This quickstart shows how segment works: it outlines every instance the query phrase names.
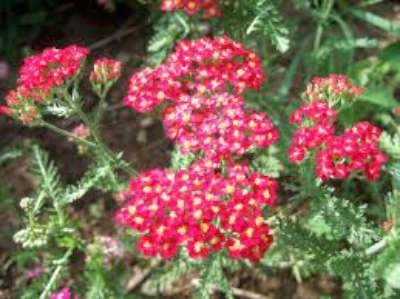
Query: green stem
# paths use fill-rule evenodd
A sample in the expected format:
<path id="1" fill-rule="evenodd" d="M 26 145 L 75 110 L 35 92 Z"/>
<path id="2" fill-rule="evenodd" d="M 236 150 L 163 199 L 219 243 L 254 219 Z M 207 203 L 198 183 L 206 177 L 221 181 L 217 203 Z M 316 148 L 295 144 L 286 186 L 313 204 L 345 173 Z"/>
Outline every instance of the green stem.
<path id="1" fill-rule="evenodd" d="M 98 128 L 83 111 L 81 108 L 67 91 L 63 94 L 66 100 L 71 107 L 78 115 L 78 116 L 89 129 L 93 138 L 97 144 L 100 148 L 110 160 L 114 162 L 118 161 L 118 159 L 115 155 L 107 146 L 102 140 L 100 136 Z M 121 168 L 131 176 L 136 176 L 138 172 L 125 163 Z"/>
<path id="2" fill-rule="evenodd" d="M 40 299 L 45 299 L 49 293 L 62 268 L 68 259 L 71 254 L 73 249 L 71 247 L 58 262 L 58 264 L 54 271 L 53 272 L 45 288 L 42 292 L 39 298 Z"/>
<path id="3" fill-rule="evenodd" d="M 85 139 L 78 137 L 71 133 L 43 120 L 41 120 L 40 125 L 49 129 L 65 137 L 73 139 L 79 142 L 88 146 L 92 147 L 96 146 L 95 143 L 93 143 Z"/>
<path id="4" fill-rule="evenodd" d="M 326 21 L 329 16 L 333 6 L 333 0 L 327 0 L 323 2 L 322 7 L 321 17 L 318 23 L 318 24 L 314 41 L 314 51 L 318 50 L 320 46 L 323 32 L 324 28 L 323 28 Z"/>

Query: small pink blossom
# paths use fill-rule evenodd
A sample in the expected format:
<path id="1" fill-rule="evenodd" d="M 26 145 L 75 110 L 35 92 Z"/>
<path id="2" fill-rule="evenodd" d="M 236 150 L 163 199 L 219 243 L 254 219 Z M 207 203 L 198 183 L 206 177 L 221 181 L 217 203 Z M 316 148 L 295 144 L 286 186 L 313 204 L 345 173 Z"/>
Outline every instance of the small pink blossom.
<path id="1" fill-rule="evenodd" d="M 87 126 L 86 126 L 83 124 L 79 124 L 79 125 L 75 127 L 72 131 L 72 134 L 78 138 L 85 139 L 90 135 L 90 131 Z"/>
<path id="2" fill-rule="evenodd" d="M 79 299 L 79 297 L 75 295 L 72 294 L 70 288 L 66 287 L 63 288 L 51 294 L 50 299 Z"/>

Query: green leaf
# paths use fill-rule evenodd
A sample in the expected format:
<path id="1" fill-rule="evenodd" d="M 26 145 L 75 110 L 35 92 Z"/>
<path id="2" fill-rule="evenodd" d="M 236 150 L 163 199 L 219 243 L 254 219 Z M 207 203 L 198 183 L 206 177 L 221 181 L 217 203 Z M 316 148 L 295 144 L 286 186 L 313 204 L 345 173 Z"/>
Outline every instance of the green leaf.
<path id="1" fill-rule="evenodd" d="M 380 60 L 384 62 L 389 64 L 390 66 L 399 71 L 400 71 L 400 42 L 396 42 L 384 48 L 381 52 L 379 56 Z"/>
<path id="2" fill-rule="evenodd" d="M 21 149 L 14 147 L 5 147 L 0 153 L 0 165 L 1 165 L 6 162 L 6 161 L 15 159 L 20 157 L 21 155 L 22 157 L 23 152 Z"/>
<path id="3" fill-rule="evenodd" d="M 102 179 L 106 178 L 109 170 L 107 166 L 99 167 L 91 166 L 86 172 L 82 178 L 74 185 L 69 185 L 65 188 L 61 197 L 62 204 L 69 204 L 82 197 L 91 189 L 95 187 Z"/>
<path id="4" fill-rule="evenodd" d="M 246 31 L 246 34 L 249 35 L 258 31 L 270 38 L 271 42 L 276 48 L 279 52 L 284 53 L 289 49 L 290 42 L 289 37 L 289 30 L 284 26 L 283 19 L 272 1 L 265 0 L 261 0 L 257 2 L 256 6 L 257 13 L 255 17 L 251 22 Z"/>
<path id="5" fill-rule="evenodd" d="M 359 19 L 360 19 L 369 24 L 376 27 L 388 32 L 389 33 L 398 36 L 400 36 L 400 28 L 398 25 L 391 21 L 373 13 L 365 11 L 358 9 L 351 9 L 350 12 L 351 14 Z"/>
<path id="6" fill-rule="evenodd" d="M 33 160 L 33 170 L 36 175 L 40 181 L 40 189 L 49 197 L 53 200 L 55 204 L 59 202 L 59 196 L 61 188 L 60 177 L 58 173 L 58 170 L 54 162 L 50 160 L 48 154 L 44 151 L 38 146 L 34 145 L 32 150 Z"/>
<path id="7" fill-rule="evenodd" d="M 375 87 L 370 87 L 365 89 L 363 93 L 359 98 L 360 100 L 374 104 L 379 106 L 383 108 L 393 108 L 399 106 L 399 104 L 396 100 L 393 95 L 393 90 L 392 90 L 385 86 L 373 86 Z"/>

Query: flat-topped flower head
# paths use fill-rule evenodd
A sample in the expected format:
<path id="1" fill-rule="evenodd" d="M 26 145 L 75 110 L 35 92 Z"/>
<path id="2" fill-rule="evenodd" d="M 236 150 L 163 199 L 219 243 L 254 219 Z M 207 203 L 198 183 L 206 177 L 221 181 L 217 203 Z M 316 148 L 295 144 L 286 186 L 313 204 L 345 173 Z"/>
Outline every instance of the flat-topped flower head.
<path id="1" fill-rule="evenodd" d="M 263 215 L 263 209 L 276 203 L 277 192 L 277 182 L 270 177 L 251 172 L 250 166 L 246 164 L 231 163 L 227 165 L 224 175 L 217 169 L 213 168 L 207 161 L 199 160 L 188 169 L 172 172 L 168 170 L 156 169 L 143 173 L 131 181 L 130 188 L 127 193 L 127 200 L 124 205 L 116 214 L 117 223 L 129 226 L 140 234 L 137 249 L 146 256 L 160 256 L 167 259 L 176 255 L 180 248 L 185 248 L 189 256 L 194 259 L 205 258 L 211 254 L 226 249 L 229 255 L 234 258 L 248 259 L 253 262 L 258 262 L 273 241 Z M 236 242 L 240 247 L 231 246 L 230 242 Z"/>
<path id="2" fill-rule="evenodd" d="M 363 92 L 363 88 L 355 85 L 351 83 L 347 76 L 339 74 L 332 74 L 326 77 L 314 77 L 307 86 L 305 91 L 303 92 L 302 97 L 307 101 L 312 101 L 318 99 L 323 99 L 330 103 L 330 107 L 340 102 L 343 104 L 352 101 Z"/>
<path id="3" fill-rule="evenodd" d="M 199 95 L 207 96 L 216 93 L 228 92 L 233 89 L 236 94 L 241 94 L 246 88 L 259 89 L 265 77 L 260 59 L 251 51 L 244 49 L 243 45 L 224 36 L 213 39 L 203 38 L 192 41 L 186 40 L 178 42 L 175 50 L 162 65 L 154 69 L 146 68 L 132 75 L 129 83 L 128 94 L 124 99 L 124 103 L 139 112 L 148 112 L 168 100 L 176 102 L 187 101 L 188 97 Z"/>
<path id="4" fill-rule="evenodd" d="M 121 62 L 117 60 L 105 58 L 100 58 L 95 61 L 93 69 L 91 73 L 90 74 L 90 79 L 93 83 L 98 84 L 104 84 L 117 80 L 121 75 Z"/>
<path id="5" fill-rule="evenodd" d="M 45 96 L 52 91 L 54 87 L 65 84 L 67 80 L 77 75 L 81 68 L 83 60 L 85 59 L 89 52 L 87 48 L 73 45 L 61 49 L 53 48 L 48 48 L 37 54 L 25 58 L 22 66 L 19 72 L 19 77 L 17 81 L 20 86 L 23 86 L 37 95 L 36 100 L 44 100 Z"/>
<path id="6" fill-rule="evenodd" d="M 335 135 L 335 128 L 334 123 L 337 118 L 337 111 L 324 101 L 317 99 L 301 106 L 290 116 L 289 122 L 299 126 L 291 138 L 291 144 L 288 150 L 288 160 L 292 163 L 299 163 L 304 161 L 311 152 L 314 156 L 315 160 L 315 175 L 324 181 L 331 179 L 346 179 L 353 173 L 363 173 L 368 180 L 375 180 L 379 178 L 382 165 L 387 161 L 387 157 L 379 148 L 379 137 L 382 131 L 367 121 L 357 123 L 353 128 L 346 129 L 343 134 Z M 335 88 L 331 87 L 334 92 L 341 93 L 349 83 L 340 77 L 344 84 L 339 84 L 336 80 L 338 75 L 334 75 L 329 82 L 336 82 L 337 86 Z M 323 83 L 326 79 L 321 79 Z M 357 90 L 352 92 L 357 94 Z"/>
<path id="7" fill-rule="evenodd" d="M 183 153 L 195 152 L 203 154 L 203 157 L 216 160 L 229 159 L 229 156 L 240 156 L 252 149 L 267 147 L 276 142 L 278 135 L 271 122 L 263 113 L 255 113 L 244 108 L 245 101 L 240 95 L 248 88 L 259 89 L 265 77 L 260 59 L 252 52 L 245 49 L 243 45 L 230 39 L 225 36 L 213 39 L 207 38 L 198 39 L 193 41 L 185 40 L 178 43 L 174 51 L 161 66 L 155 69 L 146 68 L 132 76 L 129 83 L 128 95 L 124 100 L 125 104 L 140 112 L 148 112 L 163 104 L 163 120 L 168 137 L 176 142 Z"/>
<path id="8" fill-rule="evenodd" d="M 186 103 L 178 103 L 169 105 L 163 112 L 163 120 L 165 127 L 167 136 L 177 143 L 182 153 L 196 152 L 200 152 L 207 158 L 220 160 L 229 158 L 231 156 L 240 156 L 252 149 L 268 147 L 277 141 L 278 137 L 278 133 L 275 129 L 271 121 L 262 113 L 252 112 L 243 108 L 244 100 L 240 97 L 225 93 L 212 96 L 207 98 L 202 96 L 192 97 L 190 102 Z"/>
<path id="9" fill-rule="evenodd" d="M 7 106 L 2 106 L 0 113 L 6 114 L 18 119 L 23 123 L 29 123 L 40 118 L 40 107 L 51 101 L 51 93 L 56 88 L 64 85 L 79 73 L 83 61 L 88 54 L 88 50 L 86 48 L 73 45 L 62 49 L 48 48 L 37 54 L 25 58 L 22 66 L 19 71 L 19 76 L 17 80 L 18 85 L 15 89 L 10 91 L 6 97 L 6 102 Z"/>
<path id="10" fill-rule="evenodd" d="M 330 108 L 328 104 L 321 100 L 316 100 L 301 106 L 292 113 L 289 119 L 289 123 L 300 125 L 291 138 L 291 144 L 288 150 L 288 157 L 290 162 L 295 163 L 302 162 L 306 157 L 307 153 L 320 147 L 326 143 L 329 139 L 333 137 L 335 130 L 334 123 L 337 118 L 337 112 L 334 108 Z"/>
<path id="11" fill-rule="evenodd" d="M 39 110 L 38 105 L 37 97 L 33 96 L 31 91 L 23 86 L 21 86 L 16 89 L 9 92 L 6 97 L 6 106 L 0 106 L 0 114 L 5 114 L 14 118 L 20 121 L 24 124 L 26 124 L 41 118 L 41 115 Z"/>
<path id="12" fill-rule="evenodd" d="M 162 0 L 161 5 L 161 10 L 169 12 L 181 9 L 186 13 L 190 15 L 195 14 L 201 10 L 204 12 L 205 17 L 209 18 L 212 17 L 220 17 L 221 13 L 217 0 Z"/>
<path id="13" fill-rule="evenodd" d="M 382 165 L 387 162 L 387 157 L 379 148 L 379 137 L 381 133 L 380 129 L 365 121 L 366 122 L 360 122 L 340 135 L 330 139 L 326 144 L 324 148 L 317 153 L 316 158 L 316 175 L 323 180 L 334 179 L 345 179 L 353 172 L 362 172 L 368 180 L 375 180 L 379 178 Z"/>

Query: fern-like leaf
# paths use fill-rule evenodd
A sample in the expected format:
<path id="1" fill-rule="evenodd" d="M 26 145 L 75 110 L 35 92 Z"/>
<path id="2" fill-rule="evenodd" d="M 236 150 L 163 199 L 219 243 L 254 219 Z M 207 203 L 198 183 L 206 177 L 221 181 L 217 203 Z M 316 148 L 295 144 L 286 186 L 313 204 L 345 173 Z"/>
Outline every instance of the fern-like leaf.
<path id="1" fill-rule="evenodd" d="M 57 167 L 54 162 L 49 159 L 48 153 L 41 149 L 38 145 L 34 145 L 32 150 L 33 166 L 33 171 L 35 175 L 39 178 L 39 186 L 40 190 L 46 195 L 44 196 L 51 198 L 53 201 L 58 202 L 62 187 L 61 188 L 60 178 Z"/>
<path id="2" fill-rule="evenodd" d="M 103 179 L 107 176 L 108 170 L 108 166 L 102 167 L 93 167 L 88 170 L 80 180 L 77 184 L 67 186 L 62 196 L 61 196 L 63 204 L 69 204 L 73 202 L 78 199 L 82 198 L 88 191 L 94 187 Z"/>
<path id="3" fill-rule="evenodd" d="M 289 31 L 283 22 L 283 19 L 280 14 L 275 5 L 272 1 L 268 0 L 259 0 L 256 4 L 256 15 L 245 32 L 249 35 L 256 32 L 261 32 L 263 35 L 268 36 L 272 43 L 277 49 L 279 51 L 283 53 L 289 49 L 290 40 L 289 39 Z"/>

